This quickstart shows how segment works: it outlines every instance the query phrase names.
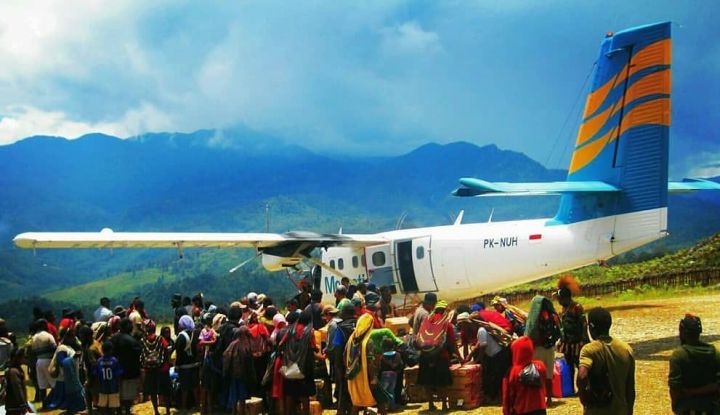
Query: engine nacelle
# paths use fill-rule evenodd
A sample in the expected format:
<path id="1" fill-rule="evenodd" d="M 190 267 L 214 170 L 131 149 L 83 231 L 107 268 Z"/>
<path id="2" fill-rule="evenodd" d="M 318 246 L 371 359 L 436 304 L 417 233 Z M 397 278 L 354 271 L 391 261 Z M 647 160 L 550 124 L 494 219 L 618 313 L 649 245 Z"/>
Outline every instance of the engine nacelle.
<path id="1" fill-rule="evenodd" d="M 261 259 L 263 267 L 268 271 L 273 272 L 281 271 L 289 267 L 292 267 L 300 263 L 303 259 L 303 257 L 285 257 L 279 256 L 263 253 Z"/>

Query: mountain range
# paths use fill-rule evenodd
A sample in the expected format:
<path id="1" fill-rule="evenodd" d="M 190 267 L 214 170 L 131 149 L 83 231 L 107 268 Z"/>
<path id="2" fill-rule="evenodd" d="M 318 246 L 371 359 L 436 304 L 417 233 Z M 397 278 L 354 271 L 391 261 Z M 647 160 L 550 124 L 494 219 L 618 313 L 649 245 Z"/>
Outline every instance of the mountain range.
<path id="1" fill-rule="evenodd" d="M 180 266 L 173 250 L 116 250 L 112 253 L 87 250 L 45 250 L 35 253 L 14 248 L 10 241 L 16 233 L 31 231 L 98 231 L 105 227 L 118 231 L 264 231 L 279 232 L 302 229 L 324 232 L 375 232 L 395 228 L 447 224 L 464 208 L 466 222 L 515 219 L 552 216 L 558 204 L 557 197 L 461 199 L 450 196 L 460 177 L 478 177 L 493 181 L 537 181 L 564 180 L 565 171 L 548 169 L 521 153 L 462 142 L 443 145 L 427 144 L 403 155 L 390 157 L 335 157 L 318 154 L 292 142 L 245 129 L 223 130 L 201 130 L 190 134 L 172 133 L 148 134 L 123 140 L 102 134 L 91 134 L 72 140 L 37 135 L 0 148 L 0 300 L 56 293 L 106 278 L 122 286 L 122 276 L 144 271 L 147 279 L 163 278 L 169 290 L 181 280 L 206 274 L 207 278 L 225 276 L 229 267 L 252 254 L 245 251 L 191 252 Z M 720 230 L 720 194 L 672 196 L 670 202 L 670 236 L 653 249 L 676 249 Z M 132 288 L 114 291 L 119 297 L 143 293 L 141 285 L 130 284 Z M 256 283 L 264 273 L 253 264 L 247 271 Z M 271 289 L 282 291 L 278 277 Z M 237 289 L 241 291 L 247 282 L 239 280 Z M 95 297 L 86 299 L 88 304 L 97 302 Z"/>

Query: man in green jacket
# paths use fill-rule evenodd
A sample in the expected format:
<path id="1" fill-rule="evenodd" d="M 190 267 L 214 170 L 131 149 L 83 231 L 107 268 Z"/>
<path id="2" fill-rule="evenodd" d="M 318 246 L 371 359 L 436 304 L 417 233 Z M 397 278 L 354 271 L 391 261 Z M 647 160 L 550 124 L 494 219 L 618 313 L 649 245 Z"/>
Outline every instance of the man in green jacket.
<path id="1" fill-rule="evenodd" d="M 714 346 L 700 341 L 702 326 L 700 318 L 689 313 L 679 323 L 679 334 L 681 345 L 674 350 L 670 358 L 668 382 L 669 386 L 673 412 L 677 414 L 715 414 L 720 412 L 718 405 L 720 372 L 720 355 Z"/>

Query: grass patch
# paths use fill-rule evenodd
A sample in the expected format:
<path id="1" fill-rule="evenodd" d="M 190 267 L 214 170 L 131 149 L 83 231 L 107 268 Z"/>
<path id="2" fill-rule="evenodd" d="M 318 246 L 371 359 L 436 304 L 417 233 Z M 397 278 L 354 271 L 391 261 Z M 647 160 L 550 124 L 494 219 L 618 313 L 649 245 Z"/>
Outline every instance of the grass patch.
<path id="1" fill-rule="evenodd" d="M 166 282 L 172 282 L 178 279 L 176 276 L 168 273 L 156 268 L 143 269 L 142 272 L 124 272 L 111 277 L 59 290 L 44 293 L 42 296 L 53 301 L 61 301 L 70 302 L 79 305 L 85 305 L 97 303 L 101 297 L 117 298 L 135 290 L 139 296 L 139 290 L 144 286 L 155 283 L 160 279 Z"/>

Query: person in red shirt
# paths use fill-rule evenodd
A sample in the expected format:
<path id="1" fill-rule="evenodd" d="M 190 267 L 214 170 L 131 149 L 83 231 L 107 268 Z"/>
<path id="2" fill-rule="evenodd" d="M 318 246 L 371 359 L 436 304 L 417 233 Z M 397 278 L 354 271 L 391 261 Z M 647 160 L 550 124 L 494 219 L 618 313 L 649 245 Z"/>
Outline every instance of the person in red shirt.
<path id="1" fill-rule="evenodd" d="M 504 415 L 535 415 L 546 414 L 546 369 L 544 363 L 540 360 L 533 360 L 534 349 L 533 342 L 530 338 L 523 336 L 511 344 L 512 366 L 508 374 L 503 381 L 502 402 Z"/>
<path id="2" fill-rule="evenodd" d="M 55 324 L 55 316 L 53 310 L 49 310 L 45 312 L 45 319 L 47 322 L 47 332 L 52 335 L 55 339 L 57 342 L 59 339 L 59 335 L 57 326 Z"/>

